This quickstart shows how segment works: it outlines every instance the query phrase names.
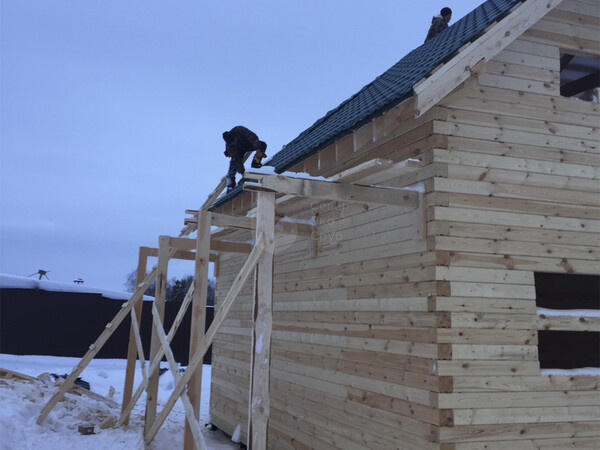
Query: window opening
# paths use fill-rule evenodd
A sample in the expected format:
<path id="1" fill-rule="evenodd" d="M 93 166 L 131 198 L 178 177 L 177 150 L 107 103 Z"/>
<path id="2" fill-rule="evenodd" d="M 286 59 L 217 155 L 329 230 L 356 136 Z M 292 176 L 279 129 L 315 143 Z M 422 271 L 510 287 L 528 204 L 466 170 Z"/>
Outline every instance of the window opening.
<path id="1" fill-rule="evenodd" d="M 561 96 L 576 98 L 587 101 L 598 103 L 600 92 L 600 59 L 591 57 L 561 53 L 560 56 L 560 92 Z"/>
<path id="2" fill-rule="evenodd" d="M 593 367 L 600 368 L 600 332 L 584 330 L 586 322 L 597 321 L 600 316 L 600 276 L 592 275 L 559 274 L 547 273 L 535 273 L 535 282 L 537 311 L 540 318 L 548 319 L 549 326 L 545 329 L 538 330 L 538 352 L 541 369 L 569 369 Z M 563 323 L 572 323 L 573 330 L 569 330 Z M 556 321 L 557 325 L 553 326 L 552 321 Z"/>

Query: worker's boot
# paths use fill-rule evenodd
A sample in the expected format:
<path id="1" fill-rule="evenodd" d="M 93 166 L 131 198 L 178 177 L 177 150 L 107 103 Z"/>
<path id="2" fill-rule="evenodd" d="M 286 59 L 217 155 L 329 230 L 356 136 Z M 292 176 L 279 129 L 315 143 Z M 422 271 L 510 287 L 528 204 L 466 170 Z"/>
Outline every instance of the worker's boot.
<path id="1" fill-rule="evenodd" d="M 262 158 L 259 157 L 255 155 L 251 163 L 251 167 L 254 168 L 260 168 L 262 167 L 261 160 Z"/>

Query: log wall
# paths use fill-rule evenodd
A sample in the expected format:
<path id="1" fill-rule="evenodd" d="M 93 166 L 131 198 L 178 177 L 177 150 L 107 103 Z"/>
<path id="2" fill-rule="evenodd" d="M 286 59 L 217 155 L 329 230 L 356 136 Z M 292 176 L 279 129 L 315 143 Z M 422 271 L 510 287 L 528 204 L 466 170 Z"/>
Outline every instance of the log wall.
<path id="1" fill-rule="evenodd" d="M 591 34 L 598 36 L 598 7 L 587 1 L 566 1 L 487 64 L 477 83 L 445 102 L 448 109 L 448 119 L 434 123 L 434 131 L 448 137 L 447 148 L 434 150 L 434 161 L 447 164 L 447 177 L 434 177 L 428 228 L 436 250 L 449 253 L 449 267 L 437 267 L 436 279 L 450 282 L 450 295 L 436 297 L 436 311 L 450 313 L 450 328 L 438 331 L 438 343 L 449 343 L 451 358 L 439 361 L 438 374 L 448 389 L 439 393 L 439 407 L 446 419 L 440 430 L 440 444 L 444 449 L 597 448 L 600 436 L 600 399 L 597 376 L 541 376 L 538 355 L 538 330 L 553 329 L 599 331 L 598 319 L 581 317 L 546 317 L 537 315 L 534 272 L 599 275 L 600 188 L 599 125 L 598 104 L 560 96 L 560 51 L 567 50 L 598 58 L 598 44 L 588 45 Z"/>
<path id="2" fill-rule="evenodd" d="M 276 243 L 271 371 L 271 414 L 269 422 L 269 445 L 273 448 L 415 449 L 596 448 L 599 441 L 600 396 L 597 376 L 541 376 L 538 352 L 538 329 L 598 331 L 597 318 L 546 318 L 537 315 L 534 272 L 599 274 L 600 182 L 598 104 L 560 97 L 560 51 L 598 56 L 598 12 L 596 0 L 567 0 L 484 66 L 486 72 L 468 80 L 420 119 L 408 118 L 415 105 L 407 101 L 299 164 L 294 170 L 327 177 L 379 156 L 396 162 L 419 157 L 421 170 L 372 179 L 385 186 L 422 186 L 426 208 L 423 226 L 421 211 L 371 205 L 296 201 L 278 206 L 278 213 L 316 221 L 318 233 L 308 237 L 279 236 Z M 247 284 L 213 346 L 211 418 L 217 426 L 232 434 L 238 423 L 244 432 L 247 421 L 252 283 Z M 216 307 L 244 262 L 244 257 L 223 254 L 218 261 Z M 244 214 L 253 204 L 251 195 L 244 195 L 221 209 L 228 214 Z M 252 239 L 250 233 L 236 232 L 228 236 L 240 240 Z"/>

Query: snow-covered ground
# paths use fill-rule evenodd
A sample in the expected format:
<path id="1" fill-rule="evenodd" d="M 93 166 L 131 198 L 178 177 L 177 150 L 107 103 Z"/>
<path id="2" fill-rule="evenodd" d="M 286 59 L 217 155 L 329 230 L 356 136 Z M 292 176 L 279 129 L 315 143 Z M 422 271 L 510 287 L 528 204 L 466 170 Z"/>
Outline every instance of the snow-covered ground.
<path id="1" fill-rule="evenodd" d="M 176 404 L 151 444 L 145 448 L 142 436 L 145 401 L 144 393 L 132 411 L 129 426 L 118 427 L 126 360 L 94 359 L 81 374 L 82 379 L 90 383 L 90 390 L 105 397 L 111 396 L 117 403 L 112 405 L 86 396 L 67 394 L 66 400 L 58 403 L 40 427 L 35 422 L 41 410 L 57 388 L 52 374 L 69 374 L 79 361 L 78 358 L 0 354 L 0 367 L 37 378 L 35 382 L 0 379 L 0 450 L 62 450 L 69 448 L 80 450 L 143 450 L 167 450 L 183 448 L 184 422 L 185 416 L 181 399 Z M 221 431 L 211 431 L 203 426 L 210 422 L 208 411 L 210 388 L 211 365 L 204 365 L 200 423 L 208 449 L 231 450 L 240 447 Z M 167 400 L 174 387 L 172 374 L 168 371 L 159 378 L 159 410 Z M 95 435 L 83 435 L 78 432 L 78 425 L 94 425 Z M 141 381 L 139 368 L 135 378 L 135 387 Z"/>

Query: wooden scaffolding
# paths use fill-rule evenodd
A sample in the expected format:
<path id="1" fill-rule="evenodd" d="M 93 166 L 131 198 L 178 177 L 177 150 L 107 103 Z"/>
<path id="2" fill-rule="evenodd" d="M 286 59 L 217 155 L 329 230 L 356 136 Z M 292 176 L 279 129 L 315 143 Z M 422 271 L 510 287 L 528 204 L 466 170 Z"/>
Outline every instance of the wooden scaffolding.
<path id="1" fill-rule="evenodd" d="M 269 417 L 269 377 L 272 312 L 273 261 L 276 233 L 311 235 L 314 227 L 305 223 L 277 219 L 276 205 L 306 196 L 321 201 L 337 201 L 400 206 L 424 211 L 422 194 L 413 190 L 386 188 L 354 183 L 370 175 L 417 170 L 418 161 L 409 160 L 394 164 L 386 160 L 374 159 L 344 172 L 326 181 L 265 173 L 261 171 L 247 172 L 244 190 L 256 192 L 256 206 L 248 217 L 239 217 L 207 211 L 224 189 L 224 179 L 199 210 L 187 210 L 193 216 L 185 220 L 186 224 L 178 237 L 160 236 L 158 248 L 140 247 L 136 290 L 79 362 L 61 386 L 44 406 L 37 420 L 40 425 L 117 328 L 127 316 L 132 317 L 120 425 L 127 424 L 133 407 L 145 390 L 146 396 L 144 438 L 147 443 L 151 442 L 171 411 L 176 401 L 181 398 L 185 409 L 186 420 L 184 449 L 206 449 L 198 421 L 201 395 L 202 361 L 245 283 L 254 275 L 254 295 L 250 366 L 248 426 L 248 449 L 263 449 L 267 448 L 267 428 Z M 209 262 L 215 260 L 217 252 L 248 253 L 247 258 L 218 309 L 211 325 L 205 333 L 205 317 Z M 166 334 L 163 323 L 167 281 L 168 263 L 173 257 L 195 261 L 194 280 L 170 329 Z M 170 344 L 190 304 L 192 308 L 192 322 L 190 336 L 190 355 L 187 369 L 180 375 Z M 150 354 L 147 360 L 142 345 L 140 326 L 143 294 L 156 279 L 155 299 L 152 308 L 152 332 Z M 176 385 L 162 410 L 157 413 L 158 371 L 162 358 L 167 360 Z M 214 239 L 210 229 L 214 227 L 255 230 L 253 244 Z M 142 379 L 134 392 L 134 377 L 136 362 L 141 369 Z M 158 256 L 158 264 L 146 275 L 148 256 Z M 424 221 L 420 221 L 419 227 L 424 237 Z M 187 237 L 197 231 L 195 239 Z"/>

